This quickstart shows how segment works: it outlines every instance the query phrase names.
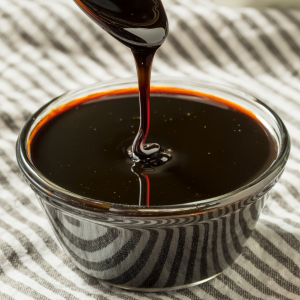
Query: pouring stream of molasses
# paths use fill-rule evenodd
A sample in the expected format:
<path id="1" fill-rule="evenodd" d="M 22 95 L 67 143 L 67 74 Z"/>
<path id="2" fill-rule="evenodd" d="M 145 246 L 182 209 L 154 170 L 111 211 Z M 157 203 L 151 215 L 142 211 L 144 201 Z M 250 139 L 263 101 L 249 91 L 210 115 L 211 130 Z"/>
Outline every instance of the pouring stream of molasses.
<path id="1" fill-rule="evenodd" d="M 160 0 L 74 0 L 87 15 L 100 26 L 119 41 L 131 49 L 135 59 L 138 75 L 140 106 L 140 128 L 133 142 L 132 149 L 132 158 L 136 161 L 144 161 L 160 150 L 160 146 L 156 143 L 146 144 L 146 140 L 149 132 L 150 124 L 150 88 L 151 66 L 156 50 L 162 45 L 166 38 L 168 33 L 168 24 L 167 17 L 162 4 Z"/>

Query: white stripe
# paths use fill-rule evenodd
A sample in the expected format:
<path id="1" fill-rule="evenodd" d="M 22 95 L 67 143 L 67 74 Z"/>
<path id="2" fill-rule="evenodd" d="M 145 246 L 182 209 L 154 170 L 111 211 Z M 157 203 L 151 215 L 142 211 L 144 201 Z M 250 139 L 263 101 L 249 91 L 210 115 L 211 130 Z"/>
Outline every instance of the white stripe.
<path id="1" fill-rule="evenodd" d="M 7 284 L 6 284 L 3 282 L 0 283 L 1 292 L 5 294 L 6 294 L 14 299 L 19 300 L 19 299 L 26 300 L 32 300 L 32 298 L 21 292 Z M 1 277 L 0 279 L 1 281 Z"/>
<path id="2" fill-rule="evenodd" d="M 50 290 L 45 288 L 37 282 L 31 278 L 16 270 L 6 258 L 1 248 L 0 250 L 0 254 L 6 261 L 5 263 L 1 265 L 1 267 L 7 276 L 16 281 L 21 283 L 29 288 L 46 297 L 50 296 L 53 299 L 64 299 L 55 294 Z"/>
<path id="3" fill-rule="evenodd" d="M 61 282 L 57 281 L 46 273 L 40 266 L 39 264 L 32 260 L 30 256 L 28 258 L 27 253 L 26 253 L 28 249 L 24 248 L 23 247 L 21 243 L 12 235 L 8 232 L 1 228 L 0 229 L 1 239 L 9 244 L 14 250 L 19 257 L 20 261 L 23 263 L 24 267 L 27 267 L 30 271 L 34 272 L 37 276 L 49 282 L 49 284 L 53 285 L 59 290 L 65 291 L 70 294 L 81 299 L 84 295 L 85 294 L 81 293 L 75 291 L 73 291 L 69 288 L 64 286 L 63 287 Z M 64 299 L 62 296 L 56 295 L 57 299 Z M 94 299 L 90 297 L 89 297 L 85 299 Z"/>

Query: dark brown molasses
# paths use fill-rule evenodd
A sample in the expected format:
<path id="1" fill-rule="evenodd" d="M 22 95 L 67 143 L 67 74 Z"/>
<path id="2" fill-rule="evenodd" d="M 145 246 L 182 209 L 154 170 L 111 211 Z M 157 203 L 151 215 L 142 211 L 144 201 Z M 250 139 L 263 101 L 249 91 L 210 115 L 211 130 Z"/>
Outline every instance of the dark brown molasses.
<path id="1" fill-rule="evenodd" d="M 157 141 L 165 151 L 170 153 L 172 158 L 169 162 L 158 167 L 151 163 L 138 165 L 128 157 L 127 149 L 132 145 L 140 120 L 137 90 L 132 89 L 106 95 L 94 95 L 70 104 L 54 112 L 44 119 L 33 133 L 29 145 L 29 153 L 34 164 L 46 178 L 65 189 L 82 196 L 109 202 L 133 205 L 173 205 L 197 201 L 222 195 L 246 185 L 266 171 L 275 160 L 277 153 L 276 144 L 267 129 L 249 112 L 240 107 L 222 99 L 185 90 L 162 88 L 154 88 L 151 95 L 152 107 L 151 113 L 152 123 L 150 141 Z"/>
<path id="2" fill-rule="evenodd" d="M 134 56 L 137 68 L 139 87 L 140 111 L 140 125 L 132 145 L 132 158 L 137 161 L 141 160 L 145 160 L 161 149 L 157 143 L 145 144 L 149 132 L 150 124 L 150 88 L 151 66 L 156 51 L 166 39 L 168 32 L 168 24 L 167 17 L 162 4 L 160 0 L 75 0 L 81 9 L 94 21 L 119 41 L 131 49 Z M 167 153 L 164 157 L 168 157 Z"/>

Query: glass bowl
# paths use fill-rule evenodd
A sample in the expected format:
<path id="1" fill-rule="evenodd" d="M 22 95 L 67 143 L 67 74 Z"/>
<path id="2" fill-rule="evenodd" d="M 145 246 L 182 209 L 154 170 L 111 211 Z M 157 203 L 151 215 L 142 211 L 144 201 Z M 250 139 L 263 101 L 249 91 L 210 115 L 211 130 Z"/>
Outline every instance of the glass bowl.
<path id="1" fill-rule="evenodd" d="M 57 238 L 63 249 L 76 266 L 84 272 L 102 281 L 121 288 L 147 292 L 170 290 L 194 286 L 213 278 L 231 265 L 239 256 L 257 221 L 272 188 L 280 178 L 288 158 L 290 149 L 290 140 L 286 127 L 274 111 L 252 96 L 234 88 L 217 84 L 201 82 L 188 78 L 153 77 L 151 84 L 153 92 L 158 87 L 179 88 L 216 96 L 237 104 L 252 112 L 261 121 L 277 143 L 278 149 L 277 158 L 267 171 L 245 186 L 224 195 L 209 199 L 178 205 L 141 207 L 116 204 L 83 197 L 56 185 L 43 176 L 33 164 L 28 153 L 28 142 L 33 131 L 52 110 L 71 103 L 83 97 L 92 97 L 98 93 L 108 94 L 112 91 L 120 91 L 131 88 L 137 92 L 137 83 L 135 78 L 99 83 L 66 93 L 52 100 L 37 111 L 26 123 L 18 139 L 16 147 L 18 163 L 26 181 L 33 190 L 46 214 Z"/>

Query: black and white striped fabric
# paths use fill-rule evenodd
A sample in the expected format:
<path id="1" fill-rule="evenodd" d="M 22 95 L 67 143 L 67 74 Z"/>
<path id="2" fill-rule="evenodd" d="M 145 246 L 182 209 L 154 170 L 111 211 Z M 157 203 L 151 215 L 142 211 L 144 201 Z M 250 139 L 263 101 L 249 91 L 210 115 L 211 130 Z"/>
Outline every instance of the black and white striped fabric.
<path id="1" fill-rule="evenodd" d="M 154 62 L 153 73 L 175 76 L 189 76 L 203 80 L 232 85 L 249 92 L 264 101 L 278 113 L 287 125 L 292 141 L 292 151 L 284 174 L 272 191 L 255 229 L 244 250 L 233 266 L 211 281 L 189 289 L 163 293 L 140 293 L 128 292 L 99 283 L 76 268 L 57 244 L 54 235 L 32 191 L 22 178 L 15 159 L 15 144 L 17 137 L 27 118 L 43 104 L 65 91 L 98 81 L 135 76 L 134 62 L 130 51 L 93 24 L 76 6 L 71 0 L 0 0 L 0 235 L 0 299 L 122 299 L 126 300 L 145 299 L 165 300 L 170 299 L 300 299 L 300 72 L 300 11 L 280 11 L 273 9 L 258 10 L 249 8 L 235 9 L 217 6 L 213 2 L 197 0 L 163 0 L 170 22 L 170 35 L 157 54 Z"/>

